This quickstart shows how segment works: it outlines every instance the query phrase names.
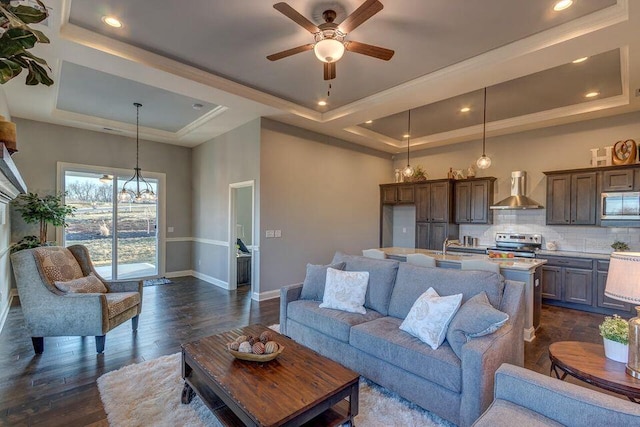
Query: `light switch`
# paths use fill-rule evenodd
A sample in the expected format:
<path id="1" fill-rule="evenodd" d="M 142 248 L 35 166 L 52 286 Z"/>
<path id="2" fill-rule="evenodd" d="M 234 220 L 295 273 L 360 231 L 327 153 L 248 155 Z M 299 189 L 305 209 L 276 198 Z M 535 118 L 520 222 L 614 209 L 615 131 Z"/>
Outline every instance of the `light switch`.
<path id="1" fill-rule="evenodd" d="M 275 238 L 280 238 L 282 237 L 282 233 L 281 230 L 275 230 L 274 234 L 275 236 Z"/>
<path id="2" fill-rule="evenodd" d="M 274 230 L 266 230 L 265 237 L 268 238 L 273 238 L 274 236 Z"/>
<path id="3" fill-rule="evenodd" d="M 174 231 L 174 227 L 170 227 L 172 226 L 168 227 L 167 231 L 169 232 L 167 233 L 173 233 Z"/>

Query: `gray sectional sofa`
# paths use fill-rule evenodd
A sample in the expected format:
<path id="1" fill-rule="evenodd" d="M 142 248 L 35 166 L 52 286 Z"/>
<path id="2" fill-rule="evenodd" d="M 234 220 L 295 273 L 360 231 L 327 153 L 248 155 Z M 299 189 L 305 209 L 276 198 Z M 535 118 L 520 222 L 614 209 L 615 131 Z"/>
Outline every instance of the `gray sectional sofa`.
<path id="1" fill-rule="evenodd" d="M 337 253 L 332 262 L 349 271 L 368 271 L 370 275 L 365 304 L 366 314 L 357 314 L 318 307 L 323 296 L 305 291 L 308 299 L 302 299 L 302 284 L 286 286 L 281 291 L 280 329 L 282 333 L 325 356 L 342 364 L 424 408 L 458 425 L 470 426 L 493 401 L 494 375 L 499 366 L 504 362 L 522 366 L 524 361 L 524 344 L 522 336 L 524 317 L 524 283 L 505 281 L 500 274 L 483 271 L 466 271 L 421 267 L 390 260 L 377 260 Z M 463 293 L 463 304 L 475 295 L 485 291 L 492 306 L 509 315 L 509 320 L 493 334 L 471 339 L 462 346 L 460 359 L 446 340 L 437 350 L 398 328 L 415 301 L 430 286 L 441 296 Z"/>

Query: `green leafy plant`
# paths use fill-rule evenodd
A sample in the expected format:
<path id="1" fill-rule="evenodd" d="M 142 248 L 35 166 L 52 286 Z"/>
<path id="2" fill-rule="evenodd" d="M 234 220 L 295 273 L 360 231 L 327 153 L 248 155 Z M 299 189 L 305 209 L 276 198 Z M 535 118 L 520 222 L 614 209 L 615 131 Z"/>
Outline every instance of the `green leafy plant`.
<path id="1" fill-rule="evenodd" d="M 414 170 L 414 172 L 410 179 L 412 181 L 426 181 L 427 179 L 427 174 L 425 170 L 419 165 L 417 165 Z"/>
<path id="2" fill-rule="evenodd" d="M 0 37 L 0 84 L 4 84 L 21 73 L 22 69 L 28 70 L 26 81 L 27 85 L 43 84 L 49 86 L 54 83 L 47 73 L 50 68 L 45 60 L 32 54 L 27 50 L 34 47 L 36 43 L 50 43 L 49 39 L 40 31 L 31 28 L 28 24 L 39 23 L 48 17 L 48 12 L 45 5 L 39 0 L 35 0 L 39 6 L 38 8 L 24 5 L 12 6 L 9 0 L 0 0 L 0 27 L 3 31 Z"/>
<path id="3" fill-rule="evenodd" d="M 47 245 L 47 237 L 48 225 L 67 227 L 66 217 L 74 215 L 76 208 L 64 204 L 63 199 L 66 193 L 60 193 L 41 197 L 36 193 L 29 193 L 18 196 L 13 202 L 16 209 L 21 215 L 26 224 L 39 224 L 39 236 L 27 236 L 12 246 L 12 253 L 23 249 Z"/>
<path id="4" fill-rule="evenodd" d="M 616 240 L 611 246 L 614 250 L 619 251 L 628 251 L 629 249 L 629 247 L 627 243 L 620 241 Z"/>
<path id="5" fill-rule="evenodd" d="M 628 320 L 622 319 L 619 315 L 615 314 L 612 316 L 606 316 L 604 322 L 599 326 L 600 334 L 604 338 L 623 344 L 628 345 L 628 337 L 629 329 Z"/>

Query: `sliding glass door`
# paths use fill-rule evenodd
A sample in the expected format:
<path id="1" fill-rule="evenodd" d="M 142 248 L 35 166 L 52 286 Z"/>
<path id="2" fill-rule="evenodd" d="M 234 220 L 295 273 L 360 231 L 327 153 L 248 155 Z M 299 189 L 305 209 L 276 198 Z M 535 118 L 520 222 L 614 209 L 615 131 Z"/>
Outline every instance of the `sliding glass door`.
<path id="1" fill-rule="evenodd" d="M 61 172 L 62 188 L 66 193 L 66 203 L 76 208 L 75 216 L 68 218 L 69 226 L 64 229 L 64 245 L 82 244 L 88 248 L 95 267 L 99 274 L 106 279 L 120 279 L 151 277 L 159 275 L 158 201 L 148 201 L 119 203 L 116 196 L 130 175 L 113 171 L 109 173 L 82 167 L 65 167 Z M 159 180 L 145 176 L 155 193 L 159 194 Z"/>

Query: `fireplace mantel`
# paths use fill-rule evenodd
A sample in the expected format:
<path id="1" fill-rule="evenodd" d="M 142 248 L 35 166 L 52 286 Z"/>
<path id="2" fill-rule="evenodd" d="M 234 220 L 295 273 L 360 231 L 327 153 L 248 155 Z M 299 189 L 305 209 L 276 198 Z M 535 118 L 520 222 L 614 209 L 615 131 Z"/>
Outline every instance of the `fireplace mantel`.
<path id="1" fill-rule="evenodd" d="M 0 143 L 1 150 L 0 151 L 0 204 L 7 204 L 21 193 L 27 193 L 27 188 L 20 174 L 7 149 L 3 143 Z"/>

